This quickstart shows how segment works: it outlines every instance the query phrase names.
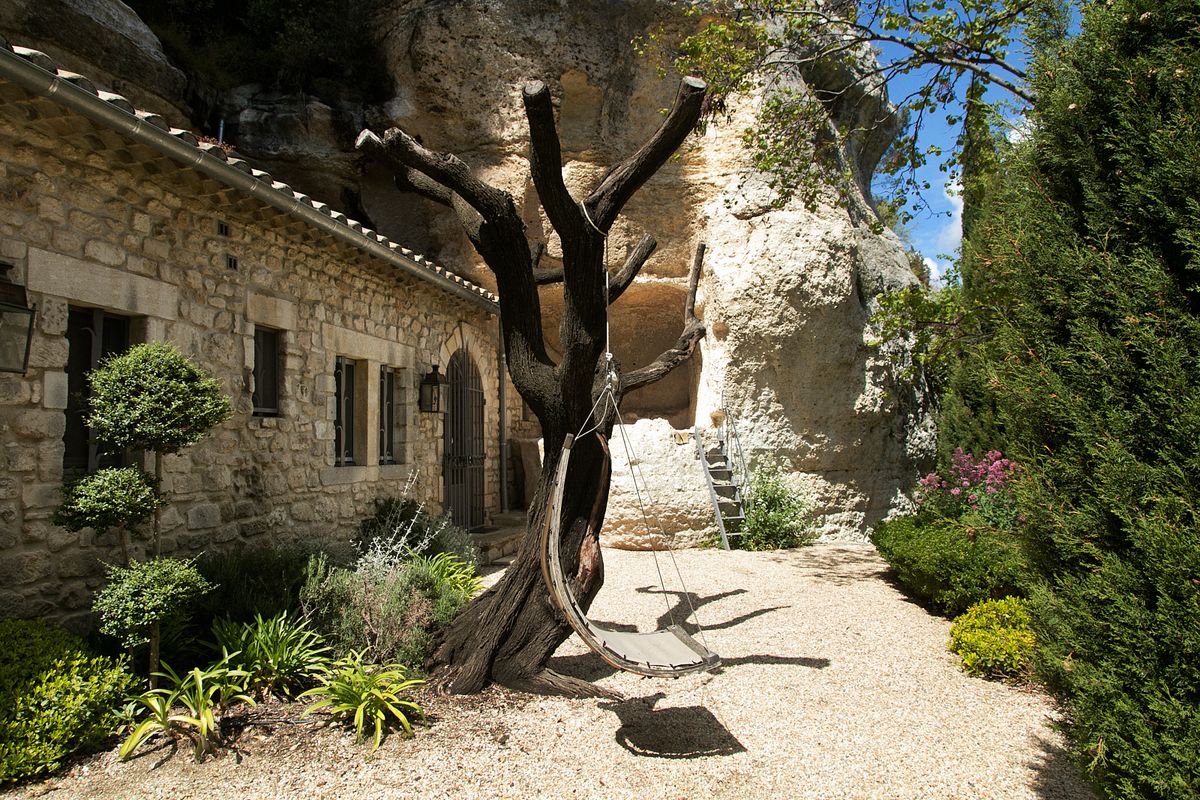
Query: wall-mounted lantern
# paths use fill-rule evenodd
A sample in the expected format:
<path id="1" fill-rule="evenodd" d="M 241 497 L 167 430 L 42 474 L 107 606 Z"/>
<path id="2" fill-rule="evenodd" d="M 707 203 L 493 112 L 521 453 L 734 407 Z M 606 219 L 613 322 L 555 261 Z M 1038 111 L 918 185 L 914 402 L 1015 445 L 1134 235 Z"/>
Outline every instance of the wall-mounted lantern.
<path id="1" fill-rule="evenodd" d="M 14 268 L 12 264 L 0 263 L 0 371 L 20 373 L 26 373 L 32 337 L 35 308 L 28 305 L 25 287 L 12 283 L 8 276 L 9 271 Z"/>
<path id="2" fill-rule="evenodd" d="M 419 409 L 424 412 L 445 413 L 448 403 L 449 384 L 446 378 L 440 374 L 437 365 L 433 365 L 430 372 L 422 379 L 419 388 Z"/>

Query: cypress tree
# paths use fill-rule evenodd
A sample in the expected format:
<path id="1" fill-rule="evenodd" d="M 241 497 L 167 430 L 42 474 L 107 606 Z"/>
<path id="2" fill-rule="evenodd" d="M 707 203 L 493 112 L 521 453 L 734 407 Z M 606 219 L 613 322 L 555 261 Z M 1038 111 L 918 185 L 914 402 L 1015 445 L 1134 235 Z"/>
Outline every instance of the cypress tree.
<path id="1" fill-rule="evenodd" d="M 1028 518 L 1025 530 L 1048 584 L 1034 598 L 1042 675 L 1067 703 L 1075 751 L 1110 798 L 1200 798 L 1200 257 L 1200 6 L 1193 0 L 1114 0 L 1085 7 L 1080 34 L 1037 71 L 1032 137 L 1008 154 L 972 226 L 964 255 L 964 291 L 987 291 L 997 312 L 986 319 L 988 342 L 965 355 L 958 367 L 960 414 L 1026 467 L 1019 498 Z M 946 435 L 965 436 L 971 426 L 950 419 Z"/>

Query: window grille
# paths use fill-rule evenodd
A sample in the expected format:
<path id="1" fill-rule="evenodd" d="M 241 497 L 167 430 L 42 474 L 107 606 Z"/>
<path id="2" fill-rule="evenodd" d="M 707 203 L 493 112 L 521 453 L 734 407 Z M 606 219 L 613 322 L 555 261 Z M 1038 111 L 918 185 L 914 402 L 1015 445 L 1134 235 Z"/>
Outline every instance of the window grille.
<path id="1" fill-rule="evenodd" d="M 338 356 L 335 367 L 335 465 L 346 466 L 355 464 L 354 442 L 355 438 L 355 362 Z"/>

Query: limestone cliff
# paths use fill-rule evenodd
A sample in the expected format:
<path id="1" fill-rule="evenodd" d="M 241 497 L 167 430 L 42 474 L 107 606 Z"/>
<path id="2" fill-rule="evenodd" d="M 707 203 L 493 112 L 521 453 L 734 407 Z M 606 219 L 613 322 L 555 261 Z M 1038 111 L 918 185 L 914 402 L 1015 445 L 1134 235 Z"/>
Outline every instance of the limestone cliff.
<path id="1" fill-rule="evenodd" d="M 915 282 L 897 238 L 870 232 L 862 194 L 851 199 L 853 215 L 831 198 L 812 212 L 796 202 L 777 208 L 763 183 L 755 179 L 740 138 L 758 99 L 735 103 L 730 121 L 711 125 L 634 197 L 609 237 L 609 261 L 615 269 L 644 232 L 656 236 L 660 246 L 637 282 L 612 308 L 613 349 L 625 368 L 642 366 L 673 342 L 679 332 L 688 263 L 698 242 L 709 244 L 698 310 L 709 327 L 699 355 L 665 381 L 628 396 L 624 410 L 631 439 L 652 488 L 664 523 L 697 539 L 713 529 L 693 443 L 670 430 L 706 427 L 723 406 L 736 417 L 749 456 L 789 468 L 817 513 L 826 538 L 857 539 L 899 504 L 930 438 L 921 396 L 896 382 L 887 360 L 872 346 L 868 320 L 874 294 Z M 362 165 L 349 148 L 359 126 L 401 126 L 432 148 L 457 152 L 488 180 L 511 191 L 523 209 L 531 238 L 545 240 L 545 267 L 559 255 L 558 244 L 539 208 L 525 161 L 528 139 L 519 90 L 528 79 L 544 80 L 556 99 L 568 187 L 583 190 L 656 128 L 676 86 L 635 55 L 629 43 L 656 24 L 675 24 L 656 0 L 472 0 L 390 0 L 376 16 L 376 29 L 395 95 L 380 107 L 357 107 L 243 87 L 214 100 L 215 115 L 225 119 L 237 149 L 297 188 L 368 219 L 377 230 L 484 284 L 490 278 L 452 218 L 414 195 L 398 195 L 387 172 Z M 607 530 L 625 546 L 655 546 L 659 540 L 642 536 L 627 467 L 617 463 Z M 132 83 L 149 74 L 148 97 L 174 91 L 170 65 L 150 73 L 133 68 L 119 79 Z M 847 155 L 865 181 L 882 147 L 876 139 Z M 125 27 L 135 26 L 118 0 L 50 0 L 67 6 L 85 2 L 118 10 Z M 547 332 L 553 337 L 560 305 L 549 288 L 544 293 Z M 154 64 L 161 55 L 149 34 L 132 47 Z M 10 17 L 0 17 L 0 29 L 15 40 L 24 32 Z M 836 74 L 812 80 L 845 80 Z"/>

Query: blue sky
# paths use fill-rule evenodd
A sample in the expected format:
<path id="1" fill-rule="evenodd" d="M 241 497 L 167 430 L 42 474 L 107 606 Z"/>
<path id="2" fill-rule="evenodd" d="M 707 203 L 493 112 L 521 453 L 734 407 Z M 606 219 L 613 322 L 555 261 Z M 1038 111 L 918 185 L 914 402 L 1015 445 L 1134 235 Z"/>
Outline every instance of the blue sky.
<path id="1" fill-rule="evenodd" d="M 926 208 L 916 209 L 912 197 L 908 207 L 915 217 L 906 226 L 911 245 L 925 259 L 933 284 L 942 285 L 947 271 L 956 259 L 961 241 L 962 200 L 957 186 L 939 166 L 946 156 L 930 157 L 928 163 L 917 171 L 918 182 L 928 183 L 930 188 L 922 193 Z M 947 155 L 954 153 L 960 125 L 948 126 L 945 119 L 948 113 L 962 119 L 963 107 L 959 104 L 926 115 L 922 124 L 921 149 L 936 145 Z M 896 77 L 889 82 L 889 97 L 895 102 L 901 101 L 924 83 L 925 71 L 920 71 Z M 1022 46 L 1014 44 L 1007 57 L 1019 68 L 1025 68 L 1029 55 Z M 989 89 L 985 99 L 994 102 L 1012 101 L 1013 97 L 1003 90 Z M 897 46 L 885 44 L 878 48 L 887 60 L 903 52 Z M 965 92 L 968 81 L 963 77 L 960 89 Z M 882 196 L 887 190 L 881 187 L 875 192 Z"/>
<path id="2" fill-rule="evenodd" d="M 913 198 L 909 199 L 909 210 L 915 217 L 906 225 L 911 245 L 925 260 L 933 282 L 939 286 L 957 254 L 961 239 L 962 201 L 948 175 L 939 168 L 945 157 L 931 157 L 926 164 L 917 171 L 917 181 L 929 184 L 929 189 L 923 192 L 923 200 L 927 208 L 917 208 Z M 963 110 L 959 107 L 926 115 L 922 127 L 921 148 L 936 144 L 946 155 L 954 151 L 959 127 L 946 125 L 946 116 L 948 112 L 960 117 Z M 889 96 L 897 102 L 922 85 L 922 74 L 918 72 L 894 78 L 889 84 Z M 876 193 L 881 196 L 886 190 L 877 183 Z"/>

